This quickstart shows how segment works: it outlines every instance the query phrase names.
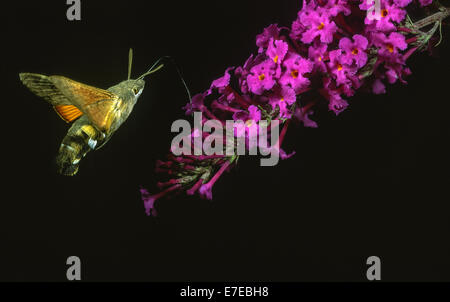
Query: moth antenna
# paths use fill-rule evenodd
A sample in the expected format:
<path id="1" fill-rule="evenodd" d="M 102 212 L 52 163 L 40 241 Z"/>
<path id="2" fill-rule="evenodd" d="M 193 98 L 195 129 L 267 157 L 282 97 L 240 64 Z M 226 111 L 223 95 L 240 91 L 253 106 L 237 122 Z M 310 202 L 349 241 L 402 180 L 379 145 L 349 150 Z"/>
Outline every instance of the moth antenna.
<path id="1" fill-rule="evenodd" d="M 162 58 L 158 59 L 150 68 L 148 71 L 143 74 L 138 78 L 135 80 L 139 80 L 143 78 L 148 75 L 157 71 L 163 67 L 163 64 L 162 64 L 155 68 L 164 58 L 163 56 Z"/>
<path id="2" fill-rule="evenodd" d="M 130 80 L 131 75 L 132 63 L 133 55 L 133 51 L 131 47 L 129 50 L 129 55 L 128 70 L 128 80 Z"/>

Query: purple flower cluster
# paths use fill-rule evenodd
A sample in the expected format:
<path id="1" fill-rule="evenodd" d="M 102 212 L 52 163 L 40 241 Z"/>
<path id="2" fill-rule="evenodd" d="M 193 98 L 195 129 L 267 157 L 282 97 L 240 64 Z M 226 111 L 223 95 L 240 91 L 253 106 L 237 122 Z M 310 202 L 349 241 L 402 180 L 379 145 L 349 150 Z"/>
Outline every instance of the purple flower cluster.
<path id="1" fill-rule="evenodd" d="M 250 56 L 243 66 L 227 68 L 223 76 L 213 81 L 208 90 L 195 96 L 184 108 L 187 115 L 200 110 L 203 114 L 203 123 L 213 119 L 223 122 L 230 119 L 244 121 L 243 126 L 236 135 L 244 133 L 248 139 L 257 122 L 263 118 L 270 121 L 279 120 L 283 127 L 277 146 L 281 158 L 291 157 L 280 148 L 291 118 L 297 119 L 306 127 L 317 127 L 317 123 L 311 119 L 314 106 L 319 102 L 326 102 L 330 110 L 336 114 L 343 112 L 350 105 L 346 99 L 354 95 L 356 90 L 363 89 L 377 94 L 386 93 L 385 83 L 405 82 L 404 77 L 412 72 L 406 65 L 406 59 L 416 50 L 424 46 L 419 44 L 421 32 L 411 23 L 406 22 L 407 11 L 405 7 L 409 5 L 424 6 L 431 4 L 432 0 L 379 0 L 380 9 L 378 18 L 367 18 L 375 2 L 371 0 L 304 0 L 303 6 L 290 29 L 272 24 L 256 37 L 257 54 Z M 155 200 L 169 193 L 183 191 L 190 195 L 197 193 L 204 198 L 212 199 L 212 187 L 222 174 L 236 164 L 238 157 L 220 155 L 204 156 L 187 155 L 178 157 L 169 155 L 167 160 L 157 162 L 157 171 L 166 174 L 170 180 L 158 184 L 162 192 L 151 196 L 145 189 L 141 190 L 147 213 L 152 216 L 156 213 L 154 205 Z M 209 133 L 200 133 L 192 131 L 191 140 L 196 136 L 208 137 Z M 415 36 L 407 40 L 408 35 Z"/>

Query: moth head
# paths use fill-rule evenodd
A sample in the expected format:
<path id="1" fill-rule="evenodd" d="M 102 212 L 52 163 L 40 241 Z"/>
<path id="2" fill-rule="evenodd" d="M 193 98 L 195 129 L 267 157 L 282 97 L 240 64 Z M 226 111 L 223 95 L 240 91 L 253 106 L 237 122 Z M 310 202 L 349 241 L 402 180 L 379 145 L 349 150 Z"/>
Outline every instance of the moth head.
<path id="1" fill-rule="evenodd" d="M 164 60 L 169 60 L 173 63 L 180 78 L 185 88 L 188 95 L 189 100 L 192 101 L 191 95 L 188 87 L 182 76 L 180 71 L 175 62 L 170 56 L 164 56 L 157 60 L 150 68 L 150 69 L 135 80 L 131 80 L 131 72 L 133 53 L 130 47 L 129 53 L 128 76 L 128 80 L 123 82 L 132 82 L 131 89 L 135 97 L 135 101 L 141 94 L 145 84 L 144 79 L 147 75 L 149 75 L 158 71 L 165 66 L 161 62 Z"/>
<path id="2" fill-rule="evenodd" d="M 161 60 L 161 59 L 154 63 L 150 68 L 150 69 L 135 80 L 130 79 L 131 75 L 132 62 L 133 54 L 132 50 L 130 47 L 129 54 L 128 75 L 128 80 L 126 81 L 127 85 L 132 92 L 136 100 L 139 96 L 140 96 L 144 88 L 145 84 L 144 78 L 148 75 L 149 75 L 161 69 L 164 65 L 163 63 L 159 64 Z"/>
<path id="3" fill-rule="evenodd" d="M 130 87 L 133 94 L 135 98 L 137 98 L 141 95 L 145 85 L 145 83 L 143 79 L 138 79 L 140 80 L 131 80 Z"/>

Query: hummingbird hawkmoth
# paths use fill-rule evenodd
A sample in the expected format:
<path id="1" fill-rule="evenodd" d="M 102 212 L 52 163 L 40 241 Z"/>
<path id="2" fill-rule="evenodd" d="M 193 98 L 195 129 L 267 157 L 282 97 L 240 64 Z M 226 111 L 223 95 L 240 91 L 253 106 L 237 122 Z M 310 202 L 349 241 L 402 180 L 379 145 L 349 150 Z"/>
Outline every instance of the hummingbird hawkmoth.
<path id="1" fill-rule="evenodd" d="M 80 161 L 89 151 L 101 148 L 124 122 L 128 117 L 142 92 L 145 84 L 144 77 L 157 71 L 163 67 L 162 63 L 158 65 L 162 58 L 155 63 L 148 71 L 136 79 L 130 79 L 132 62 L 132 49 L 129 50 L 128 79 L 105 90 L 84 84 L 65 77 L 56 75 L 50 76 L 31 73 L 20 73 L 19 77 L 23 84 L 35 94 L 50 103 L 61 118 L 68 123 L 73 123 L 61 144 L 56 159 L 59 174 L 70 176 L 75 175 L 78 171 Z"/>

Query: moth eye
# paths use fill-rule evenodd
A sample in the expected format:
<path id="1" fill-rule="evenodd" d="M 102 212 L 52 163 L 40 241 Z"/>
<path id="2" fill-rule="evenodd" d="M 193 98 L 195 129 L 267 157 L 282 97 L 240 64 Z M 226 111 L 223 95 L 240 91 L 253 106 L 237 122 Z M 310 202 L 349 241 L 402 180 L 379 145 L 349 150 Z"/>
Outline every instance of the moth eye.
<path id="1" fill-rule="evenodd" d="M 139 92 L 138 88 L 133 88 L 133 92 L 136 96 Z"/>

